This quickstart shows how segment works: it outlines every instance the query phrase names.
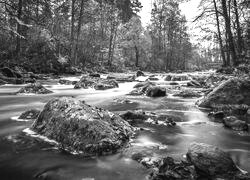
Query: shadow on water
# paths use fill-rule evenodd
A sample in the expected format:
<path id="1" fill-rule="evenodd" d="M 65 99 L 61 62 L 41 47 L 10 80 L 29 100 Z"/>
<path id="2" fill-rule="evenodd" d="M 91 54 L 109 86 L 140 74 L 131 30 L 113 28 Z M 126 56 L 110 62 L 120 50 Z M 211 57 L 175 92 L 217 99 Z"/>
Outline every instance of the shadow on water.
<path id="1" fill-rule="evenodd" d="M 183 99 L 170 96 L 162 98 L 151 98 L 143 96 L 130 96 L 126 95 L 131 91 L 135 83 L 122 83 L 119 88 L 103 91 L 96 91 L 92 89 L 82 90 L 73 89 L 73 86 L 67 85 L 58 85 L 55 81 L 47 83 L 47 87 L 55 93 L 48 95 L 10 95 L 23 86 L 0 86 L 0 179 L 18 179 L 22 180 L 37 179 L 47 179 L 98 180 L 125 180 L 129 179 L 134 180 L 141 180 L 145 179 L 148 172 L 144 167 L 131 159 L 128 153 L 145 151 L 149 156 L 172 156 L 180 159 L 185 154 L 190 143 L 194 141 L 206 143 L 219 146 L 230 153 L 234 161 L 244 170 L 250 171 L 250 137 L 248 133 L 238 133 L 225 128 L 220 124 L 210 121 L 206 113 L 196 108 L 195 103 L 196 99 Z M 147 111 L 152 111 L 158 113 L 171 115 L 179 117 L 180 120 L 175 127 L 170 127 L 146 123 L 137 124 L 145 130 L 139 132 L 125 153 L 118 153 L 114 155 L 92 158 L 84 158 L 76 155 L 66 154 L 58 149 L 53 145 L 47 143 L 37 138 L 33 138 L 24 134 L 22 131 L 30 126 L 33 122 L 18 122 L 11 119 L 11 117 L 19 115 L 26 110 L 33 108 L 41 109 L 52 97 L 59 97 L 62 96 L 73 96 L 89 104 L 104 108 L 118 113 L 129 110 L 141 109 Z M 118 99 L 128 99 L 127 103 L 121 103 Z"/>

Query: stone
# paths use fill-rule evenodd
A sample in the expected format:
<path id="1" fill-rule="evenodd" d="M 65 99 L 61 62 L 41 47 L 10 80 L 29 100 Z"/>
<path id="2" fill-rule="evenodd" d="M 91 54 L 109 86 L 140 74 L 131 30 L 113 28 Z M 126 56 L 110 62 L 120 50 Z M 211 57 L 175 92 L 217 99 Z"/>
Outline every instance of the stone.
<path id="1" fill-rule="evenodd" d="M 167 75 L 164 79 L 166 81 L 171 81 L 172 77 L 171 75 Z"/>
<path id="2" fill-rule="evenodd" d="M 218 178 L 233 179 L 232 177 L 235 175 L 238 170 L 236 166 L 228 153 L 225 152 L 218 148 L 218 147 L 202 143 L 192 143 L 188 149 L 187 156 L 188 161 L 194 165 L 198 174 L 209 179 Z"/>
<path id="3" fill-rule="evenodd" d="M 68 85 L 72 85 L 74 83 L 72 81 L 64 79 L 60 79 L 59 82 L 61 84 Z"/>
<path id="4" fill-rule="evenodd" d="M 195 87 L 199 88 L 203 86 L 199 83 L 199 82 L 195 80 L 190 80 L 192 81 L 187 82 L 187 86 L 190 87 Z"/>
<path id="5" fill-rule="evenodd" d="M 166 96 L 166 89 L 162 87 L 156 86 L 151 86 L 147 88 L 146 95 L 150 97 L 162 97 Z"/>
<path id="6" fill-rule="evenodd" d="M 148 123 L 157 125 L 174 126 L 176 125 L 176 121 L 181 121 L 179 118 L 179 117 L 166 114 L 160 114 L 158 115 L 152 112 L 147 112 L 140 110 L 136 110 L 138 111 L 128 111 L 121 114 L 120 115 L 122 118 L 128 122 L 133 126 L 137 124 L 138 123 L 143 123 L 141 122 Z"/>
<path id="7" fill-rule="evenodd" d="M 101 108 L 93 107 L 73 98 L 65 97 L 55 98 L 49 101 L 45 106 L 37 119 L 32 126 L 31 129 L 40 134 L 58 142 L 62 148 L 68 151 L 74 151 L 80 153 L 84 156 L 103 155 L 117 152 L 120 149 L 125 146 L 134 132 L 131 126 L 119 116 Z"/>
<path id="8" fill-rule="evenodd" d="M 139 70 L 139 71 L 136 72 L 136 77 L 142 76 L 146 76 L 145 75 L 143 72 Z"/>
<path id="9" fill-rule="evenodd" d="M 164 157 L 160 162 L 156 170 L 151 173 L 149 177 L 150 180 L 195 180 L 197 179 L 197 175 L 195 169 L 193 165 L 189 163 L 184 161 L 180 162 L 175 161 L 172 157 Z"/>
<path id="10" fill-rule="evenodd" d="M 197 98 L 202 96 L 202 95 L 195 91 L 189 90 L 183 90 L 179 92 L 174 94 L 173 96 L 177 96 L 185 98 L 193 98 L 193 97 Z"/>
<path id="11" fill-rule="evenodd" d="M 177 82 L 170 82 L 170 85 L 176 86 L 174 85 L 179 85 L 179 83 Z"/>
<path id="12" fill-rule="evenodd" d="M 226 104 L 243 104 L 250 105 L 250 80 L 248 79 L 233 78 L 224 82 L 217 87 L 211 92 L 204 97 L 204 98 L 197 102 L 197 104 L 201 107 L 209 108 L 213 108 L 215 105 Z"/>
<path id="13" fill-rule="evenodd" d="M 17 94 L 24 93 L 40 94 L 46 94 L 53 93 L 53 92 L 47 89 L 39 83 L 31 83 L 33 84 L 28 84 L 20 89 L 17 93 Z"/>
<path id="14" fill-rule="evenodd" d="M 153 86 L 157 85 L 153 82 L 147 81 L 143 82 L 140 82 L 135 85 L 134 88 L 138 88 L 148 86 Z"/>
<path id="15" fill-rule="evenodd" d="M 97 90 L 104 90 L 108 89 L 115 88 L 119 87 L 118 83 L 115 80 L 111 79 L 92 78 L 90 77 L 82 77 L 79 82 L 76 83 L 74 87 L 74 89 L 78 89 L 82 88 L 86 89 L 89 88 L 93 88 Z"/>
<path id="16" fill-rule="evenodd" d="M 225 117 L 223 120 L 223 122 L 224 126 L 229 128 L 233 130 L 240 131 L 248 131 L 248 124 L 244 121 L 238 119 L 237 117 L 233 116 L 228 116 L 230 117 Z"/>
<path id="17" fill-rule="evenodd" d="M 225 117 L 225 113 L 222 111 L 218 111 L 216 112 L 211 112 L 207 115 L 209 116 L 217 119 L 223 119 Z"/>
<path id="18" fill-rule="evenodd" d="M 92 77 L 100 78 L 102 76 L 100 74 L 96 73 L 90 73 L 89 76 Z"/>
<path id="19" fill-rule="evenodd" d="M 35 119 L 39 116 L 40 112 L 40 111 L 36 109 L 33 109 L 26 111 L 19 116 L 18 119 L 24 119 L 28 120 L 31 119 Z"/>

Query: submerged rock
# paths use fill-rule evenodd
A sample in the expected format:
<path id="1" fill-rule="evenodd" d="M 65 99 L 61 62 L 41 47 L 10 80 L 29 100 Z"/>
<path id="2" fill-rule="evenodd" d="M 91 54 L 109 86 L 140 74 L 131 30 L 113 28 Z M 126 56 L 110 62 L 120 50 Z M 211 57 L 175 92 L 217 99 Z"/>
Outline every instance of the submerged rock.
<path id="1" fill-rule="evenodd" d="M 25 93 L 40 94 L 46 94 L 53 93 L 53 92 L 47 89 L 39 83 L 31 83 L 33 84 L 29 84 L 21 88 L 17 93 L 17 94 L 21 93 Z"/>
<path id="2" fill-rule="evenodd" d="M 166 89 L 162 87 L 156 86 L 152 86 L 148 87 L 148 88 L 146 92 L 146 95 L 150 97 L 163 97 L 167 95 L 166 93 Z"/>
<path id="3" fill-rule="evenodd" d="M 197 179 L 197 177 L 194 166 L 193 165 L 189 163 L 184 161 L 180 162 L 175 161 L 174 159 L 170 157 L 167 157 L 162 159 L 157 167 L 157 169 L 151 173 L 149 179 L 152 180 L 193 180 Z"/>
<path id="4" fill-rule="evenodd" d="M 40 114 L 38 118 L 32 126 L 32 129 L 36 132 L 49 138 L 55 140 L 61 144 L 63 148 L 72 151 L 82 152 L 83 155 L 102 155 L 107 153 L 111 153 L 115 152 L 124 146 L 128 141 L 133 132 L 133 128 L 125 121 L 119 116 L 108 111 L 98 108 L 90 106 L 81 101 L 71 98 L 61 97 L 63 98 L 56 98 L 51 100 L 45 105 L 43 110 Z"/>
<path id="5" fill-rule="evenodd" d="M 223 83 L 217 87 L 211 92 L 201 100 L 197 104 L 201 107 L 211 108 L 213 107 L 217 104 L 243 104 L 250 105 L 250 80 L 248 79 L 233 78 Z"/>
<path id="6" fill-rule="evenodd" d="M 173 96 L 177 96 L 185 98 L 191 98 L 196 97 L 197 98 L 202 96 L 202 95 L 195 91 L 189 90 L 183 90 L 179 92 L 174 94 Z"/>
<path id="7" fill-rule="evenodd" d="M 223 120 L 223 122 L 224 126 L 237 131 L 248 131 L 248 125 L 245 121 L 239 120 L 237 117 L 233 116 L 228 116 L 230 117 L 225 117 Z"/>
<path id="8" fill-rule="evenodd" d="M 36 109 L 32 109 L 27 111 L 26 111 L 19 116 L 18 119 L 35 119 L 39 116 L 40 112 L 40 111 Z"/>
<path id="9" fill-rule="evenodd" d="M 231 158 L 229 154 L 223 151 L 217 147 L 211 145 L 200 143 L 192 143 L 189 148 L 187 154 L 187 159 L 195 166 L 196 170 L 199 175 L 207 178 L 210 179 L 220 178 L 231 179 L 235 176 L 238 171 L 237 167 L 236 166 Z"/>

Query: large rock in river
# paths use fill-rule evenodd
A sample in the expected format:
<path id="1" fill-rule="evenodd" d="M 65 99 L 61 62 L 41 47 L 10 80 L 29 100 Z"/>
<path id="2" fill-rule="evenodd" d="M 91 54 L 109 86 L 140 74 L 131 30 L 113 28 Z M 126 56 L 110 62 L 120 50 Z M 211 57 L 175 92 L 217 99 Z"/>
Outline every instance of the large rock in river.
<path id="1" fill-rule="evenodd" d="M 237 167 L 236 166 L 231 158 L 229 154 L 214 146 L 201 143 L 192 143 L 189 148 L 187 154 L 187 159 L 194 165 L 196 169 L 198 174 L 203 176 L 209 179 L 220 178 L 231 179 L 235 176 L 238 171 Z"/>
<path id="2" fill-rule="evenodd" d="M 32 129 L 38 133 L 47 137 L 51 139 L 55 140 L 61 144 L 63 148 L 79 152 L 82 152 L 83 155 L 100 155 L 115 152 L 119 149 L 123 147 L 129 139 L 133 132 L 133 128 L 125 121 L 119 116 L 108 111 L 88 105 L 81 101 L 71 98 L 63 97 L 61 98 L 56 98 L 51 100 L 47 103 L 37 119 L 32 126 Z"/>
<path id="3" fill-rule="evenodd" d="M 150 86 L 147 90 L 146 95 L 150 97 L 162 97 L 166 96 L 166 89 L 162 87 L 156 86 Z"/>
<path id="4" fill-rule="evenodd" d="M 248 131 L 248 124 L 244 121 L 238 119 L 237 117 L 233 116 L 227 116 L 229 117 L 225 117 L 223 120 L 223 122 L 224 126 L 237 131 Z"/>
<path id="5" fill-rule="evenodd" d="M 21 93 L 21 94 L 23 93 L 27 94 L 25 93 L 30 94 L 28 93 L 37 94 L 46 94 L 53 93 L 53 92 L 47 89 L 39 83 L 33 83 L 29 84 L 21 88 L 17 93 L 17 94 Z"/>
<path id="6" fill-rule="evenodd" d="M 200 107 L 204 107 L 211 108 L 217 106 L 215 105 L 230 104 L 243 104 L 250 105 L 250 79 L 246 79 L 234 78 L 224 82 L 220 85 L 217 87 L 205 97 L 197 103 Z"/>

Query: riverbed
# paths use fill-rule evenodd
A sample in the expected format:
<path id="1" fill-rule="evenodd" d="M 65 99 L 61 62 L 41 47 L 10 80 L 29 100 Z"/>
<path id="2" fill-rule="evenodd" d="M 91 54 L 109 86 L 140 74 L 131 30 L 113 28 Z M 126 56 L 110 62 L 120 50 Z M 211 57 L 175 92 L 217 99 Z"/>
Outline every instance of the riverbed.
<path id="1" fill-rule="evenodd" d="M 41 82 L 45 87 L 55 93 L 44 95 L 14 95 L 23 85 L 6 85 L 0 86 L 0 179 L 13 179 L 18 180 L 43 179 L 98 180 L 145 180 L 150 171 L 129 157 L 129 151 L 137 152 L 146 151 L 149 155 L 154 157 L 171 156 L 177 159 L 183 159 L 191 142 L 200 142 L 218 146 L 229 153 L 237 166 L 246 171 L 250 172 L 250 137 L 249 133 L 236 132 L 225 128 L 221 124 L 210 121 L 207 111 L 198 108 L 194 105 L 198 98 L 185 98 L 175 97 L 170 94 L 166 97 L 156 98 L 152 98 L 144 96 L 131 96 L 127 95 L 132 89 L 137 82 L 132 82 L 120 83 L 118 88 L 103 91 L 99 91 L 92 89 L 74 89 L 72 85 L 62 85 L 58 84 L 58 79 Z M 137 126 L 144 130 L 138 132 L 131 142 L 129 147 L 123 151 L 113 155 L 85 158 L 72 153 L 68 153 L 60 149 L 53 143 L 31 132 L 29 128 L 33 122 L 31 121 L 21 121 L 16 118 L 24 111 L 35 108 L 40 110 L 52 97 L 68 96 L 83 100 L 88 104 L 99 107 L 104 108 L 116 113 L 121 113 L 128 110 L 136 110 L 141 109 L 146 111 L 177 116 L 180 120 L 175 127 L 170 127 L 160 124 L 142 123 Z M 169 84 L 159 80 L 160 86 L 173 87 Z M 123 103 L 123 100 L 129 100 L 128 103 Z M 72 77 L 78 79 L 81 77 Z M 177 82 L 181 84 L 186 82 Z"/>

